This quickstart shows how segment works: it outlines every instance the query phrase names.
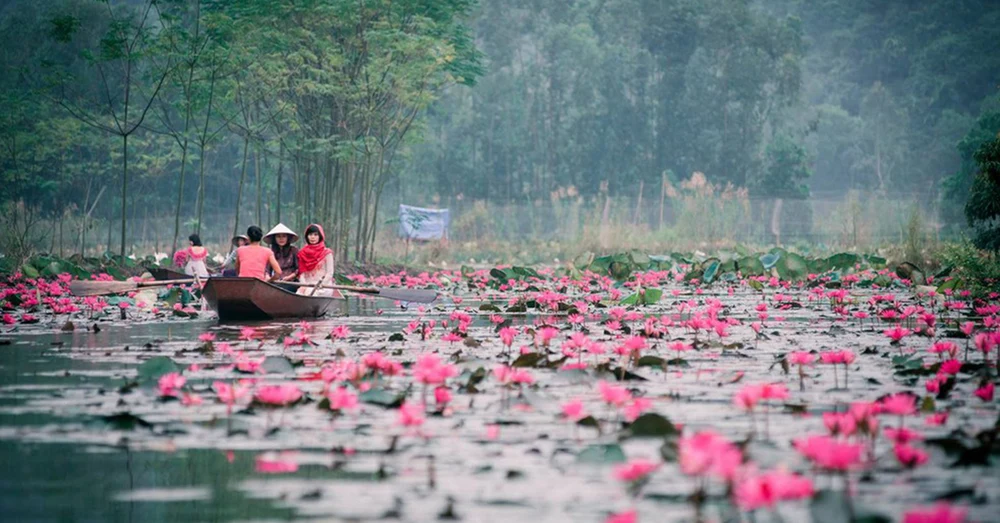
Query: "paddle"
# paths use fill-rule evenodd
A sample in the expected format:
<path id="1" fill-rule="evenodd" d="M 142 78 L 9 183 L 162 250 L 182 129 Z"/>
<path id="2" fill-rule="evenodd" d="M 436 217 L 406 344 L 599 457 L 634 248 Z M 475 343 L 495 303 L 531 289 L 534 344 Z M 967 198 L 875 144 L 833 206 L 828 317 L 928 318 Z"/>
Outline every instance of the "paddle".
<path id="1" fill-rule="evenodd" d="M 70 283 L 70 290 L 73 295 L 82 297 L 87 296 L 94 296 L 126 293 L 138 290 L 138 288 L 164 286 L 178 284 L 189 284 L 194 282 L 194 279 L 186 279 L 182 280 L 162 280 L 146 282 L 124 281 L 103 281 L 75 280 Z"/>
<path id="2" fill-rule="evenodd" d="M 345 290 L 345 291 L 371 295 L 387 299 L 417 303 L 429 303 L 435 301 L 438 296 L 437 291 L 426 289 L 410 289 L 388 288 L 364 287 L 337 285 L 323 285 L 322 288 Z M 314 287 L 315 285 L 298 282 L 279 282 L 283 285 Z"/>

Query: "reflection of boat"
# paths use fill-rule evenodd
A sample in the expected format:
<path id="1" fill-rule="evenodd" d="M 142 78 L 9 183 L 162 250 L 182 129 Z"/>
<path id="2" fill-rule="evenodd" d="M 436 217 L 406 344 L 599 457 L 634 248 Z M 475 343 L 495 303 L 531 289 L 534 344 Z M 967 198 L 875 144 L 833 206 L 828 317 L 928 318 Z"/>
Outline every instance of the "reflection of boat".
<path id="1" fill-rule="evenodd" d="M 187 279 L 191 279 L 192 277 L 182 272 L 180 272 L 167 268 L 148 268 L 149 273 L 153 276 L 154 279 L 159 281 L 168 280 Z"/>
<path id="2" fill-rule="evenodd" d="M 337 303 L 343 303 L 343 298 L 339 293 L 331 297 L 317 297 L 300 295 L 270 283 L 253 278 L 223 277 L 213 277 L 208 279 L 201 293 L 210 307 L 218 313 L 220 321 L 262 320 L 281 318 L 314 318 L 326 314 Z"/>

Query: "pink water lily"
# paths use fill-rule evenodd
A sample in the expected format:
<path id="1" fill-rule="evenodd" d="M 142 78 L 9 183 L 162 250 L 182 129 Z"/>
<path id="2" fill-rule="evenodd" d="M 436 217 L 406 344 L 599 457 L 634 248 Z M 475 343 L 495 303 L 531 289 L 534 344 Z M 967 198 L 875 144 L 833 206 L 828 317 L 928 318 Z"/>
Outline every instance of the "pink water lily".
<path id="1" fill-rule="evenodd" d="M 161 396 L 175 397 L 179 394 L 180 390 L 186 383 L 186 378 L 177 372 L 173 372 L 162 375 L 158 380 L 158 389 Z"/>
<path id="2" fill-rule="evenodd" d="M 287 406 L 295 403 L 302 398 L 302 392 L 296 385 L 273 385 L 262 387 L 257 390 L 254 396 L 255 400 L 266 405 L 279 406 Z"/>

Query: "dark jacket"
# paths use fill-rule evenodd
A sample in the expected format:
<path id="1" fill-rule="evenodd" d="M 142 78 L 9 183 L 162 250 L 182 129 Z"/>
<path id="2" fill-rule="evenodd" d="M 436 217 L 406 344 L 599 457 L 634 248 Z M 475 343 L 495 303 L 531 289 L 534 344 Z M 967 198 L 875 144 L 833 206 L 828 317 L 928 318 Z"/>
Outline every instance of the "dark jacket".
<path id="1" fill-rule="evenodd" d="M 296 273 L 298 269 L 298 248 L 293 245 L 287 245 L 283 248 L 279 247 L 276 243 L 271 245 L 271 248 L 277 261 L 281 267 L 282 271 L 281 277 L 285 277 Z"/>

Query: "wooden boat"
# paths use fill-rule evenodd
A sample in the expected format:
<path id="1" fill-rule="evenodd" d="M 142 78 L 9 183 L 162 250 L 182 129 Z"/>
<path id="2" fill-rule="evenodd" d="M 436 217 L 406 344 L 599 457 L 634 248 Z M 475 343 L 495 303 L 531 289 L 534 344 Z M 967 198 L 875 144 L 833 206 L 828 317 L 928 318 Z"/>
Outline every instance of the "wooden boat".
<path id="1" fill-rule="evenodd" d="M 167 268 L 160 268 L 148 268 L 148 270 L 155 280 L 162 281 L 166 280 L 189 279 L 193 277 L 181 272 Z"/>
<path id="2" fill-rule="evenodd" d="M 338 303 L 343 303 L 343 296 L 337 293 L 333 296 L 319 297 L 300 295 L 268 282 L 252 278 L 226 277 L 210 277 L 206 282 L 202 294 L 211 308 L 217 312 L 221 321 L 245 321 L 290 318 L 314 318 L 322 316 Z"/>

